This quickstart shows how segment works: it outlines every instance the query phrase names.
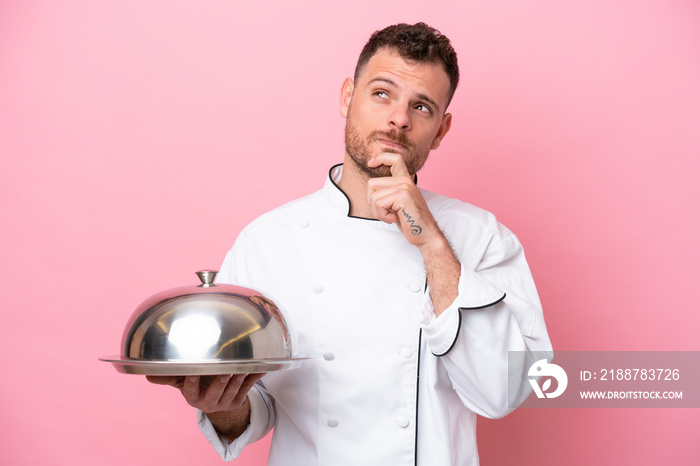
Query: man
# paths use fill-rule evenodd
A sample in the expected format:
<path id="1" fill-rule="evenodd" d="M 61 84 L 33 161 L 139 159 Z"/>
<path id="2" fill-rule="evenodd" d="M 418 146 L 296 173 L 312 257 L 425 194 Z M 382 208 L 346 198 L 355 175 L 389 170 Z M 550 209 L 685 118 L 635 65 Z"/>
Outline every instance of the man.
<path id="1" fill-rule="evenodd" d="M 417 188 L 415 175 L 450 130 L 452 117 L 446 110 L 459 80 L 456 55 L 447 38 L 423 23 L 391 26 L 373 35 L 360 55 L 353 79 L 346 79 L 341 88 L 340 111 L 346 122 L 344 164 L 331 168 L 324 189 L 263 215 L 242 231 L 222 267 L 219 280 L 257 289 L 283 305 L 300 353 L 313 356 L 296 370 L 269 373 L 218 377 L 208 388 L 200 387 L 198 377 L 188 377 L 179 387 L 187 401 L 199 410 L 199 427 L 223 459 L 234 459 L 243 447 L 275 428 L 269 459 L 270 465 L 478 465 L 475 434 L 476 414 L 495 418 L 508 413 L 508 351 L 551 351 L 535 287 L 518 240 L 489 213 L 475 207 Z M 153 382 L 175 384 L 174 378 L 150 378 Z"/>

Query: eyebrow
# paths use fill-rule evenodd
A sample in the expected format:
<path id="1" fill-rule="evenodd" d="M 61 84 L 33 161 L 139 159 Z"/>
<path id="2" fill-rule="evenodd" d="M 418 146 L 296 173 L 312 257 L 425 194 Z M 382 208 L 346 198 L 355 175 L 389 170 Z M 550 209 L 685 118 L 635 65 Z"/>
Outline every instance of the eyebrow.
<path id="1" fill-rule="evenodd" d="M 384 82 L 398 88 L 399 86 L 392 80 L 388 78 L 382 77 L 375 77 L 368 82 L 369 85 L 375 82 Z M 417 95 L 418 99 L 424 100 L 435 107 L 436 109 L 440 109 L 439 105 L 432 99 L 428 96 L 419 92 Z"/>

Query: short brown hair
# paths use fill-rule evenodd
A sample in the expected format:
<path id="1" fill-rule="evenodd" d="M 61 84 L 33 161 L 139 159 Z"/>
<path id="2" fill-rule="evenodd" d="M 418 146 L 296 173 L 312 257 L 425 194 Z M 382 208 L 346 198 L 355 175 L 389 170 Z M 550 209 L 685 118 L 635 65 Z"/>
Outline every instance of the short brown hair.
<path id="1" fill-rule="evenodd" d="M 452 98 L 459 82 L 459 73 L 457 56 L 448 38 L 435 29 L 422 22 L 411 25 L 403 23 L 390 26 L 374 32 L 362 50 L 355 68 L 354 79 L 356 83 L 361 70 L 378 50 L 385 47 L 398 52 L 404 59 L 420 63 L 441 63 L 450 81 L 450 87 L 448 97 L 448 106 Z"/>

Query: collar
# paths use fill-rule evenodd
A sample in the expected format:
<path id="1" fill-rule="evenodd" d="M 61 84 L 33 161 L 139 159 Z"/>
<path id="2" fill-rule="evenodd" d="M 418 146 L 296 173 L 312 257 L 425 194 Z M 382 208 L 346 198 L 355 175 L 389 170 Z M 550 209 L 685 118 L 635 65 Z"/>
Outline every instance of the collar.
<path id="1" fill-rule="evenodd" d="M 330 168 L 324 187 L 327 202 L 335 209 L 349 217 L 351 217 L 350 212 L 350 201 L 348 196 L 338 185 L 342 176 L 343 164 L 341 163 L 335 165 Z M 371 221 L 375 219 L 367 219 Z"/>
<path id="2" fill-rule="evenodd" d="M 382 223 L 377 219 L 371 219 L 363 217 L 358 217 L 350 215 L 350 200 L 346 193 L 340 188 L 338 184 L 342 178 L 343 164 L 339 163 L 330 168 L 324 187 L 325 196 L 328 203 L 335 209 L 343 213 L 348 217 L 353 218 L 357 218 Z M 417 175 L 414 175 L 414 181 L 417 185 Z"/>

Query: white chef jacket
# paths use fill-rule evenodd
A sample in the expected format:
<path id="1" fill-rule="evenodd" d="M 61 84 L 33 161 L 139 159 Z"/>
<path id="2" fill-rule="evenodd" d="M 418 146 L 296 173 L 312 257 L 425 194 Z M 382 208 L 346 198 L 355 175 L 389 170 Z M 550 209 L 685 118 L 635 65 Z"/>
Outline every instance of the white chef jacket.
<path id="1" fill-rule="evenodd" d="M 342 174 L 342 165 L 333 166 L 323 189 L 261 216 L 242 231 L 223 264 L 218 281 L 254 288 L 282 305 L 298 354 L 310 356 L 298 369 L 269 373 L 250 391 L 251 424 L 233 444 L 218 435 L 204 413 L 198 412 L 199 428 L 224 460 L 234 459 L 245 446 L 261 438 L 274 426 L 269 466 L 415 465 L 432 466 L 477 465 L 476 413 L 493 419 L 510 413 L 508 398 L 508 351 L 551 351 L 539 299 L 519 240 L 491 214 L 469 204 L 421 190 L 431 212 L 453 248 L 462 266 L 457 299 L 440 316 L 435 318 L 422 257 L 418 249 L 407 242 L 395 224 L 349 216 L 349 200 L 337 184 Z"/>

